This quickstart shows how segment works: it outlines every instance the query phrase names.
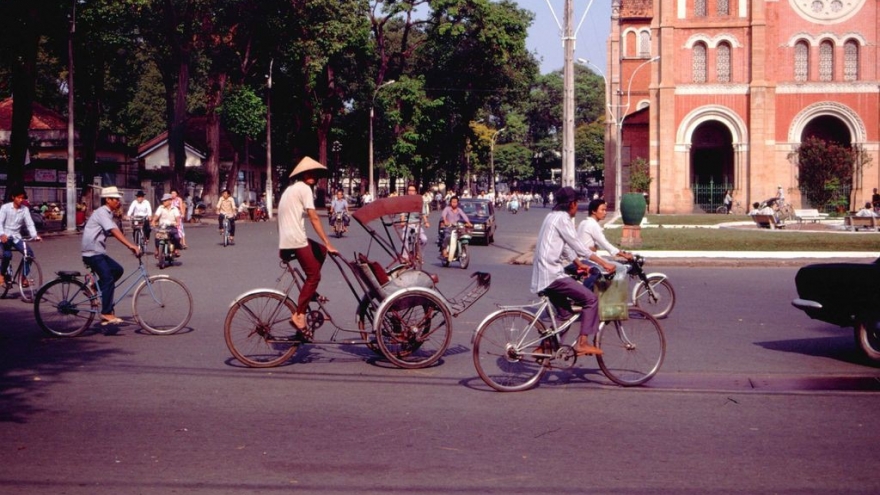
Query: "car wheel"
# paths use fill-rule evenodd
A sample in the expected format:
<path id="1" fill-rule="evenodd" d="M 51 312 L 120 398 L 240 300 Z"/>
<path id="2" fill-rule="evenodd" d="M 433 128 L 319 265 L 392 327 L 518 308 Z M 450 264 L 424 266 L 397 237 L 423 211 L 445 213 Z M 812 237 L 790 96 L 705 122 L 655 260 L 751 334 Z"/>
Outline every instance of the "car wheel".
<path id="1" fill-rule="evenodd" d="M 880 363 L 880 316 L 876 315 L 862 316 L 856 321 L 855 328 L 855 339 L 858 346 L 868 359 L 876 363 Z"/>

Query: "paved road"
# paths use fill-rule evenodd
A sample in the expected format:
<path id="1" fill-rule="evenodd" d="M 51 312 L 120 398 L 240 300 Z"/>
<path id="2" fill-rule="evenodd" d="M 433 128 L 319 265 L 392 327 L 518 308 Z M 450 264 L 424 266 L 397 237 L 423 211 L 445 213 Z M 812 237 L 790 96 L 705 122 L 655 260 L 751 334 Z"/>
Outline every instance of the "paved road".
<path id="1" fill-rule="evenodd" d="M 394 369 L 360 346 L 312 347 L 301 350 L 291 364 L 268 370 L 246 369 L 232 359 L 223 341 L 222 324 L 229 302 L 239 293 L 258 286 L 274 286 L 277 267 L 275 223 L 239 224 L 238 245 L 223 249 L 212 226 L 189 228 L 190 244 L 180 266 L 165 271 L 185 281 L 194 294 L 195 312 L 190 329 L 168 338 L 146 335 L 131 325 L 112 332 L 98 328 L 74 340 L 45 339 L 33 323 L 30 307 L 15 299 L 0 302 L 0 493 L 271 493 L 295 490 L 305 493 L 708 493 L 878 493 L 875 458 L 879 436 L 875 427 L 880 371 L 859 359 L 850 332 L 810 320 L 790 306 L 796 267 L 696 268 L 654 266 L 672 276 L 680 303 L 664 323 L 670 351 L 662 372 L 646 388 L 624 389 L 611 385 L 588 359 L 569 372 L 551 372 L 539 388 L 520 394 L 491 393 L 475 374 L 470 355 L 470 332 L 496 304 L 527 302 L 530 267 L 503 263 L 527 248 L 541 209 L 515 216 L 503 215 L 496 246 L 474 248 L 472 269 L 430 267 L 441 276 L 440 290 L 451 296 L 466 285 L 471 270 L 488 270 L 494 275 L 490 294 L 456 320 L 452 346 L 437 367 L 412 371 Z M 61 236 L 35 247 L 46 272 L 80 267 L 76 236 Z M 329 262 L 321 287 L 339 321 L 353 327 L 353 299 Z M 369 249 L 366 237 L 353 227 L 352 236 L 336 242 L 345 255 Z M 111 252 L 130 270 L 135 261 L 115 244 Z"/>

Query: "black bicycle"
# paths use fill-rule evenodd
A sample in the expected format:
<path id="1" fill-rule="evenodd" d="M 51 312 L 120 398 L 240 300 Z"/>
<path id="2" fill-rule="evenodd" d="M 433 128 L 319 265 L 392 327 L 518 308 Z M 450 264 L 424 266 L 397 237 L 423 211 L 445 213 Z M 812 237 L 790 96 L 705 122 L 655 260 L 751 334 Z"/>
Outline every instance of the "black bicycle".
<path id="1" fill-rule="evenodd" d="M 5 281 L 0 288 L 0 298 L 6 298 L 7 294 L 17 285 L 23 301 L 28 302 L 33 302 L 35 293 L 41 286 L 43 282 L 41 267 L 34 257 L 27 254 L 27 242 L 33 241 L 36 238 L 29 238 L 27 239 L 22 239 L 21 250 L 15 247 L 15 251 L 19 251 L 22 255 L 16 269 L 12 270 L 12 263 L 9 264 L 7 271 L 4 275 Z"/>

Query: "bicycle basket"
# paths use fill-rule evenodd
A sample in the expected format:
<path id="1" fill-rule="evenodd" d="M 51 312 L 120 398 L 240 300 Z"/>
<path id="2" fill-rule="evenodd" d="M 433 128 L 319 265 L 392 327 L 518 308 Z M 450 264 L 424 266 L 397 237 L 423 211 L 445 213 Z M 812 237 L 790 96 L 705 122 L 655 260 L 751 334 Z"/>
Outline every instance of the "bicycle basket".
<path id="1" fill-rule="evenodd" d="M 160 230 L 155 233 L 155 239 L 160 240 L 166 240 L 170 237 L 168 232 L 163 230 Z"/>
<path id="2" fill-rule="evenodd" d="M 628 319 L 628 287 L 626 270 L 623 266 L 619 266 L 615 272 L 612 280 L 607 280 L 600 278 L 596 283 L 596 290 L 599 300 L 599 317 L 601 321 L 619 321 Z"/>

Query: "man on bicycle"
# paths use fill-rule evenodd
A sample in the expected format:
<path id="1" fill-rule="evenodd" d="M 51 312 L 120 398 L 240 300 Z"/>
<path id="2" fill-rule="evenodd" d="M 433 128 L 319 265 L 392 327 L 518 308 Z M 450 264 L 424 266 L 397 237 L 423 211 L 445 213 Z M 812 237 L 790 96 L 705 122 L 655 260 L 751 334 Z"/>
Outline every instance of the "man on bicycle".
<path id="1" fill-rule="evenodd" d="M 148 240 L 151 232 L 150 223 L 150 219 L 152 216 L 152 208 L 150 202 L 146 200 L 144 191 L 138 191 L 136 194 L 136 199 L 130 206 L 126 215 L 133 221 L 138 218 L 140 218 L 145 244 Z"/>
<path id="2" fill-rule="evenodd" d="M 114 299 L 115 283 L 120 279 L 124 272 L 123 267 L 106 254 L 106 238 L 109 233 L 128 248 L 138 257 L 139 253 L 139 247 L 128 241 L 119 229 L 113 217 L 113 211 L 120 209 L 122 196 L 115 186 L 102 188 L 101 197 L 105 204 L 94 211 L 87 221 L 83 230 L 81 249 L 83 263 L 98 276 L 98 282 L 101 292 L 101 325 L 122 323 L 122 320 L 114 315 Z"/>
<path id="3" fill-rule="evenodd" d="M 33 257 L 33 250 L 28 245 L 26 254 L 23 250 L 22 236 L 22 227 L 26 227 L 28 232 L 37 241 L 41 240 L 34 224 L 28 208 L 22 205 L 27 198 L 27 196 L 23 189 L 17 189 L 11 193 L 11 201 L 0 206 L 0 248 L 2 248 L 2 262 L 0 262 L 0 286 L 6 283 L 5 277 L 12 257 L 13 248 L 25 254 L 29 257 Z M 30 264 L 28 261 L 25 266 L 24 275 L 29 274 Z M 23 276 L 21 283 L 24 287 L 28 286 L 29 282 Z"/>
<path id="4" fill-rule="evenodd" d="M 290 178 L 298 179 L 283 192 L 278 207 L 279 239 L 279 256 L 286 260 L 297 259 L 305 274 L 305 280 L 298 298 L 296 312 L 292 315 L 291 324 L 303 333 L 308 333 L 305 314 L 311 300 L 316 294 L 321 278 L 321 268 L 328 252 L 334 254 L 338 252 L 331 244 L 324 231 L 314 205 L 314 199 L 311 187 L 315 185 L 320 174 L 327 171 L 326 167 L 313 159 L 305 156 L 290 174 Z M 304 216 L 309 218 L 311 224 L 323 243 L 323 246 L 306 236 Z"/>
<path id="5" fill-rule="evenodd" d="M 441 258 L 445 260 L 448 256 L 448 247 L 450 236 L 450 228 L 454 227 L 457 222 L 464 222 L 466 227 L 473 227 L 467 216 L 459 207 L 459 201 L 458 196 L 452 196 L 449 201 L 449 205 L 443 209 L 439 225 L 441 238 L 440 237 Z"/>
<path id="6" fill-rule="evenodd" d="M 336 196 L 331 203 L 331 207 L 332 215 L 330 219 L 331 226 L 335 221 L 340 214 L 343 221 L 344 228 L 343 232 L 347 232 L 350 221 L 348 214 L 348 203 L 344 197 L 343 190 L 338 190 Z"/>
<path id="7" fill-rule="evenodd" d="M 577 213 L 578 203 L 577 191 L 570 187 L 564 187 L 555 194 L 556 203 L 552 212 L 546 216 L 539 232 L 534 255 L 531 291 L 536 294 L 544 292 L 557 309 L 560 317 L 564 319 L 571 315 L 571 302 L 581 307 L 580 330 L 574 349 L 578 355 L 593 354 L 603 354 L 600 349 L 589 344 L 588 336 L 597 332 L 599 324 L 598 309 L 598 298 L 593 292 L 567 275 L 564 270 L 569 260 L 573 260 L 579 270 L 588 270 L 589 266 L 579 260 L 587 259 L 601 266 L 609 273 L 614 273 L 616 266 L 603 260 L 587 248 L 578 237 L 574 227 L 573 219 Z"/>
<path id="8" fill-rule="evenodd" d="M 229 224 L 229 239 L 230 243 L 234 244 L 235 226 L 235 220 L 237 215 L 237 211 L 234 199 L 232 198 L 228 189 L 224 189 L 221 194 L 216 207 L 218 213 L 219 225 L 219 232 L 223 234 L 223 224 L 224 218 L 228 220 Z"/>

